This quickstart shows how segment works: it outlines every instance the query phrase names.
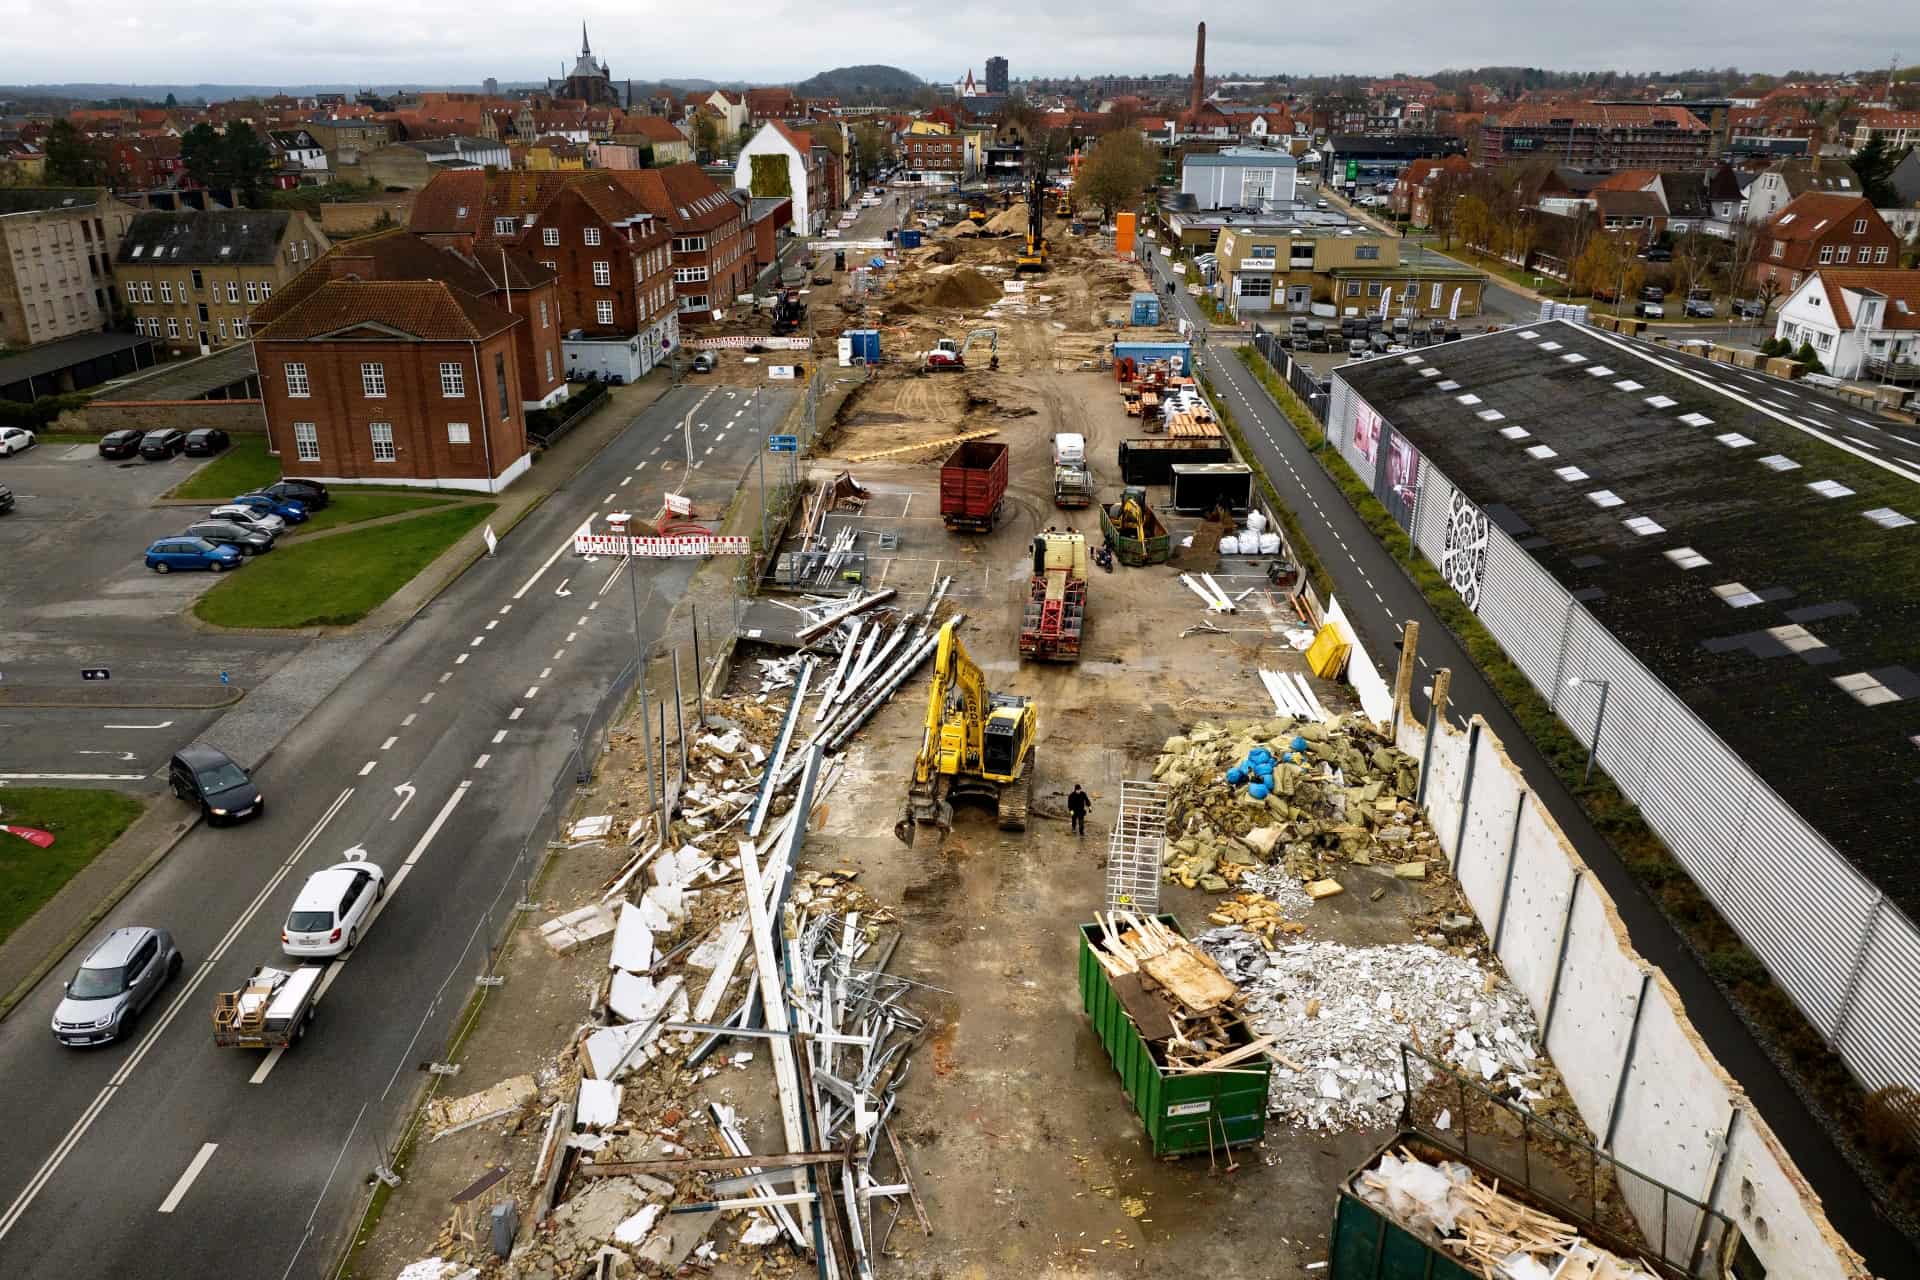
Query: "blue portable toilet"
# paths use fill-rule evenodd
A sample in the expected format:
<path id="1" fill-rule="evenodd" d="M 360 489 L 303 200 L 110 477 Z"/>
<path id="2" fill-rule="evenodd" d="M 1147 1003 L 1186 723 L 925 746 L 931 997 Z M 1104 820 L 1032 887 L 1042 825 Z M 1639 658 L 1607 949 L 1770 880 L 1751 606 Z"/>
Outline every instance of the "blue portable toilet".
<path id="1" fill-rule="evenodd" d="M 848 330 L 845 334 L 852 342 L 852 358 L 870 365 L 879 363 L 880 357 L 880 344 L 878 328 Z"/>
<path id="2" fill-rule="evenodd" d="M 906 249 L 916 249 L 922 246 L 923 233 L 916 229 L 907 229 L 900 231 L 898 241 L 901 248 Z"/>

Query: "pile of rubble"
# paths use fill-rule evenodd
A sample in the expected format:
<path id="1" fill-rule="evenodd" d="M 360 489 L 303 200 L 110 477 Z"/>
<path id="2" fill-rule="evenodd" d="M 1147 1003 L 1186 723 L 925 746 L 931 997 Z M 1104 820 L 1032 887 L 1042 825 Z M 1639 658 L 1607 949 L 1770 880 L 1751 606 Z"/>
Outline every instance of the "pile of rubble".
<path id="1" fill-rule="evenodd" d="M 1417 764 L 1378 733 L 1364 718 L 1353 716 L 1324 721 L 1284 718 L 1261 721 L 1199 722 L 1186 734 L 1167 739 L 1152 776 L 1172 789 L 1164 878 L 1191 888 L 1225 891 L 1252 870 L 1270 864 L 1281 868 L 1297 883 L 1325 881 L 1338 863 L 1393 865 L 1397 873 L 1424 879 L 1428 863 L 1439 860 L 1438 842 L 1414 806 Z M 1258 785 L 1232 785 L 1227 775 L 1260 748 L 1274 759 L 1270 776 L 1262 773 Z"/>
<path id="2" fill-rule="evenodd" d="M 1554 1088 L 1545 1074 L 1534 1016 L 1526 1000 L 1501 977 L 1472 958 L 1450 954 L 1425 945 L 1351 947 L 1325 942 L 1295 943 L 1268 950 L 1262 939 L 1235 925 L 1204 932 L 1195 940 L 1241 988 L 1240 1002 L 1255 1033 L 1276 1038 L 1269 1104 L 1272 1113 L 1304 1128 L 1326 1131 L 1389 1126 L 1398 1119 L 1404 1087 L 1401 1044 L 1420 1045 L 1505 1099 L 1532 1108 Z"/>

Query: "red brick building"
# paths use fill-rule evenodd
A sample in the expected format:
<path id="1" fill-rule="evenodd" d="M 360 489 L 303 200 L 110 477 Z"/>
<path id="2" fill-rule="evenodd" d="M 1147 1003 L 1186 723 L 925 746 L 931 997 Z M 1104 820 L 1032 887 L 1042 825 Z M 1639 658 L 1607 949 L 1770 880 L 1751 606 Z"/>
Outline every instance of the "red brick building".
<path id="1" fill-rule="evenodd" d="M 131 192 L 174 186 L 184 175 L 179 138 L 165 136 L 147 137 L 117 137 L 105 143 L 109 185 L 116 191 Z"/>
<path id="2" fill-rule="evenodd" d="M 432 244 L 458 249 L 486 262 L 505 250 L 518 251 L 556 273 L 563 332 L 594 341 L 637 336 L 641 341 L 643 374 L 679 341 L 668 224 L 622 184 L 620 171 L 437 173 L 415 200 L 409 227 Z"/>
<path id="3" fill-rule="evenodd" d="M 1762 234 L 1751 271 L 1752 287 L 1766 295 L 1784 296 L 1795 290 L 1805 278 L 1825 267 L 1899 269 L 1900 241 L 1865 196 L 1810 192 L 1794 198 L 1770 220 Z"/>
<path id="4" fill-rule="evenodd" d="M 611 176 L 670 228 L 673 290 L 681 319 L 693 324 L 710 318 L 712 309 L 727 307 L 735 296 L 748 291 L 754 274 L 754 246 L 743 208 L 696 164 L 686 163 L 655 169 L 614 172 Z"/>
<path id="5" fill-rule="evenodd" d="M 255 350 L 271 445 L 288 477 L 498 492 L 530 466 L 516 338 L 526 320 L 444 278 L 383 280 L 357 278 L 346 261 L 321 262 L 255 313 Z"/>
<path id="6" fill-rule="evenodd" d="M 1494 168 L 1546 158 L 1570 168 L 1599 171 L 1639 168 L 1662 170 L 1710 170 L 1713 133 L 1685 107 L 1652 104 L 1523 103 L 1497 118 L 1489 116 L 1480 127 L 1476 159 L 1481 165 Z"/>

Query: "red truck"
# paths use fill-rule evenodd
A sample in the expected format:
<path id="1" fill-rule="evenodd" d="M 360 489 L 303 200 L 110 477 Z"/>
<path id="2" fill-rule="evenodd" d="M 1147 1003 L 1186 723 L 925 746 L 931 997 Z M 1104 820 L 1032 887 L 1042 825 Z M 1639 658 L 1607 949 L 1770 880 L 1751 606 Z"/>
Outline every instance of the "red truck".
<path id="1" fill-rule="evenodd" d="M 950 530 L 985 533 L 993 530 L 1002 511 L 1008 484 L 1008 446 L 997 442 L 977 440 L 962 442 L 941 466 L 940 503 L 943 520 Z"/>
<path id="2" fill-rule="evenodd" d="M 1019 638 L 1021 658 L 1042 661 L 1079 661 L 1087 598 L 1088 550 L 1084 535 L 1069 532 L 1036 534 L 1032 548 L 1033 570 Z"/>

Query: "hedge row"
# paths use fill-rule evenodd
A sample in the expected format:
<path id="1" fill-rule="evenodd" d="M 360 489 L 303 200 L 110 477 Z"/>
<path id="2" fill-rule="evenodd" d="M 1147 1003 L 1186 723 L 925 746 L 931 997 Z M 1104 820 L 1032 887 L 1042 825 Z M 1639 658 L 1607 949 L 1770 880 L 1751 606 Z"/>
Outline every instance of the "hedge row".
<path id="1" fill-rule="evenodd" d="M 41 397 L 29 403 L 6 400 L 0 400 L 0 426 L 24 428 L 35 431 L 43 430 L 65 412 L 85 408 L 90 396 L 80 393 Z"/>

